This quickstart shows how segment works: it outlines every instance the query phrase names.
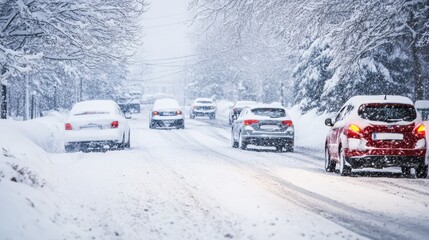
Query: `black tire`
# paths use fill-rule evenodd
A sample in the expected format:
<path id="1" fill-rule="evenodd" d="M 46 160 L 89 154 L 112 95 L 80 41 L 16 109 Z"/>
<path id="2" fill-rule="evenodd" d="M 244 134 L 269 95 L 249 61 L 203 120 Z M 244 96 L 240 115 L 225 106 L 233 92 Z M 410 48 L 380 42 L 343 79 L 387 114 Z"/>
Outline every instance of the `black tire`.
<path id="1" fill-rule="evenodd" d="M 76 151 L 75 150 L 75 148 L 69 145 L 65 145 L 65 152 L 68 153 Z"/>
<path id="2" fill-rule="evenodd" d="M 329 155 L 328 147 L 325 147 L 325 171 L 328 172 L 334 172 L 336 167 L 336 162 L 331 160 L 330 153 Z"/>
<path id="3" fill-rule="evenodd" d="M 211 120 L 215 120 L 216 119 L 216 115 L 214 114 L 210 115 L 209 117 Z"/>
<path id="4" fill-rule="evenodd" d="M 131 138 L 130 133 L 129 131 L 128 140 L 125 147 L 128 148 L 130 148 L 130 140 Z"/>
<path id="5" fill-rule="evenodd" d="M 150 129 L 154 129 L 154 125 L 152 121 L 149 122 L 149 127 Z"/>
<path id="6" fill-rule="evenodd" d="M 340 148 L 339 154 L 340 158 L 340 175 L 343 176 L 350 176 L 351 172 L 352 172 L 352 168 L 351 167 L 346 165 L 346 162 L 343 150 Z"/>
<path id="7" fill-rule="evenodd" d="M 122 142 L 117 144 L 117 149 L 119 150 L 123 150 L 124 149 L 126 145 L 125 138 L 125 132 L 123 136 Z"/>
<path id="8" fill-rule="evenodd" d="M 235 141 L 233 134 L 233 130 L 231 130 L 231 144 L 232 148 L 238 148 L 238 143 L 239 142 Z"/>
<path id="9" fill-rule="evenodd" d="M 241 131 L 239 134 L 238 145 L 238 147 L 243 150 L 246 150 L 247 148 L 247 144 L 242 137 Z"/>
<path id="10" fill-rule="evenodd" d="M 285 151 L 288 152 L 294 152 L 294 148 L 293 145 L 290 145 L 286 144 L 285 147 Z"/>
<path id="11" fill-rule="evenodd" d="M 420 166 L 415 169 L 416 178 L 427 178 L 428 176 L 428 165 L 422 165 L 424 166 Z"/>
<path id="12" fill-rule="evenodd" d="M 404 176 L 410 176 L 411 174 L 411 167 L 401 167 L 401 171 Z"/>

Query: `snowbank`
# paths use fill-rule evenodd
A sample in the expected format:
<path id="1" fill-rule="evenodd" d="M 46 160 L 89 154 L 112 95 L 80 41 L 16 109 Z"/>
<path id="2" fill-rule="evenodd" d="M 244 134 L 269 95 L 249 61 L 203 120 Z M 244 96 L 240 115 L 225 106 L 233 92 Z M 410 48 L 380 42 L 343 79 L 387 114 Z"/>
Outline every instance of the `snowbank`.
<path id="1" fill-rule="evenodd" d="M 58 239 L 62 227 L 57 224 L 59 216 L 56 205 L 51 200 L 56 198 L 49 195 L 50 191 L 46 191 L 46 182 L 49 182 L 49 177 L 53 174 L 49 171 L 51 163 L 46 151 L 62 151 L 61 131 L 62 123 L 60 116 L 52 116 L 23 122 L 8 120 L 0 120 L 0 206 L 0 239 Z"/>
<path id="2" fill-rule="evenodd" d="M 290 115 L 295 127 L 295 146 L 318 150 L 319 151 L 324 151 L 324 146 L 326 137 L 330 128 L 324 125 L 325 119 L 333 116 L 333 114 L 318 114 L 316 108 L 304 114 L 301 111 L 298 106 L 294 106 L 288 110 L 288 114 Z"/>

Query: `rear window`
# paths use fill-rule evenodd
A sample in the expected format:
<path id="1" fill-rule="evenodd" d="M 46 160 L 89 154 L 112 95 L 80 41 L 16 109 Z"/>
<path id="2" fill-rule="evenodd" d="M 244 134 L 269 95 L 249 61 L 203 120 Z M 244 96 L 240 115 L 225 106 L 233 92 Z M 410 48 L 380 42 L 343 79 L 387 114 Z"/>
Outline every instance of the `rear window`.
<path id="1" fill-rule="evenodd" d="M 263 116 L 268 116 L 274 118 L 285 117 L 286 115 L 286 113 L 284 109 L 278 108 L 256 108 L 258 109 L 253 109 L 251 110 L 254 115 Z"/>
<path id="2" fill-rule="evenodd" d="M 391 122 L 406 121 L 411 121 L 415 120 L 417 116 L 415 108 L 411 105 L 401 104 L 369 104 L 365 105 L 362 105 L 359 109 L 358 113 L 361 118 L 373 121 Z"/>

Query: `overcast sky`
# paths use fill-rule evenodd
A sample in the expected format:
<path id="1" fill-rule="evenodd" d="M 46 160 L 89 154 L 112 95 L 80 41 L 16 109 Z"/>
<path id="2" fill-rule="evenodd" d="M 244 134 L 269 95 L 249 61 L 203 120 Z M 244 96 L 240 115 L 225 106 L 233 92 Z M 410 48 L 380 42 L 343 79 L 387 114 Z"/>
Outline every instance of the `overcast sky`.
<path id="1" fill-rule="evenodd" d="M 188 35 L 189 17 L 187 9 L 189 0 L 151 0 L 148 10 L 144 15 L 143 20 L 144 33 L 143 45 L 135 58 L 143 62 L 130 68 L 133 78 L 140 78 L 146 81 L 156 81 L 171 82 L 176 80 L 181 74 L 183 67 L 176 67 L 183 64 L 184 59 L 162 60 L 157 59 L 175 58 L 192 54 Z M 158 65 L 166 65 L 169 67 L 163 66 Z"/>

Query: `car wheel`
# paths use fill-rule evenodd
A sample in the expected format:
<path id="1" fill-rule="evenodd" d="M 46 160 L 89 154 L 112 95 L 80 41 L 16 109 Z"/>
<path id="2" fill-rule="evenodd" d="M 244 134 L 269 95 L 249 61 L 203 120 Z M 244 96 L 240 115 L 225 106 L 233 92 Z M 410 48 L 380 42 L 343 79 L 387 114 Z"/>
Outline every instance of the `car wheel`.
<path id="1" fill-rule="evenodd" d="M 149 127 L 150 129 L 154 129 L 154 124 L 151 120 L 149 123 Z"/>
<path id="2" fill-rule="evenodd" d="M 420 166 L 415 169 L 417 179 L 418 178 L 427 178 L 428 176 L 428 165 L 422 165 L 424 166 Z"/>
<path id="3" fill-rule="evenodd" d="M 233 130 L 231 130 L 231 136 L 230 140 L 231 142 L 231 146 L 234 148 L 238 148 L 238 142 L 235 141 L 233 133 Z"/>
<path id="4" fill-rule="evenodd" d="M 125 147 L 128 148 L 130 148 L 130 131 L 128 135 L 128 140 Z"/>
<path id="5" fill-rule="evenodd" d="M 410 176 L 411 174 L 411 167 L 401 167 L 401 171 L 404 176 Z"/>
<path id="6" fill-rule="evenodd" d="M 336 163 L 337 162 L 332 161 L 329 153 L 328 147 L 325 147 L 325 168 L 326 172 L 333 172 L 335 171 Z"/>
<path id="7" fill-rule="evenodd" d="M 125 139 L 125 134 L 124 132 L 122 142 L 117 145 L 117 149 L 119 150 L 123 150 L 124 149 L 126 144 L 125 140 L 126 138 Z"/>
<path id="8" fill-rule="evenodd" d="M 285 145 L 286 152 L 294 152 L 294 148 L 293 145 Z"/>
<path id="9" fill-rule="evenodd" d="M 216 119 L 216 115 L 215 114 L 211 114 L 213 115 L 209 115 L 211 116 L 209 117 L 211 120 L 215 120 Z"/>
<path id="10" fill-rule="evenodd" d="M 349 176 L 351 173 L 352 168 L 351 167 L 346 165 L 346 162 L 343 150 L 341 148 L 339 153 L 340 157 L 340 175 L 343 176 Z"/>
<path id="11" fill-rule="evenodd" d="M 241 133 L 240 131 L 239 136 L 239 140 L 238 144 L 240 149 L 245 150 L 247 149 L 247 144 L 245 143 Z"/>

